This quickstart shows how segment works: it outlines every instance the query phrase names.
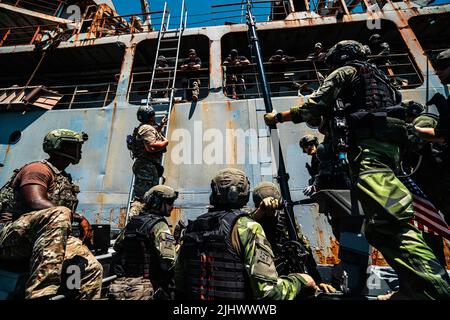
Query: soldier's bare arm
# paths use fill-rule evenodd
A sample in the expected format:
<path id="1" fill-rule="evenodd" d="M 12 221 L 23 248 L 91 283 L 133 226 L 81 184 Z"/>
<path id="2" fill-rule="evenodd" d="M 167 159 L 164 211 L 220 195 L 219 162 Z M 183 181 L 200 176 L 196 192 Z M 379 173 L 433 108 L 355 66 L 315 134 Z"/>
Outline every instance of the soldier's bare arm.
<path id="1" fill-rule="evenodd" d="M 56 206 L 48 199 L 47 194 L 47 188 L 41 185 L 31 184 L 21 186 L 20 190 L 21 196 L 27 208 L 33 211 L 41 210 L 49 208 Z"/>

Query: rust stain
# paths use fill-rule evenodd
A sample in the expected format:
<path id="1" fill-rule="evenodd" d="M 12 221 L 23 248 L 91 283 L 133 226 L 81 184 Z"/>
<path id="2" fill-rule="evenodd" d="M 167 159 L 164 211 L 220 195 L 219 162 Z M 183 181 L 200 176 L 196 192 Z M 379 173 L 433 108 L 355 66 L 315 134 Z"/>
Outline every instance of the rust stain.
<path id="1" fill-rule="evenodd" d="M 374 248 L 372 248 L 371 258 L 372 262 L 372 265 L 381 266 L 388 266 L 388 264 L 383 257 L 380 251 Z"/>
<path id="2" fill-rule="evenodd" d="M 233 133 L 234 131 L 234 124 L 232 120 L 227 120 L 227 137 L 228 141 L 231 141 L 230 146 L 230 150 L 226 150 L 228 151 L 230 156 L 229 157 L 230 164 L 236 164 L 237 162 L 237 142 L 235 138 Z"/>
<path id="3" fill-rule="evenodd" d="M 170 229 L 173 234 L 174 229 L 181 217 L 182 211 L 182 209 L 178 207 L 174 207 L 171 213 L 170 217 L 167 218 Z"/>
<path id="4" fill-rule="evenodd" d="M 450 269 L 450 241 L 444 239 L 444 252 L 446 261 L 446 265 L 447 269 Z"/>
<path id="5" fill-rule="evenodd" d="M 2 163 L 6 163 L 7 158 L 9 153 L 11 149 L 11 145 L 9 144 L 8 144 L 5 152 L 4 159 Z"/>
<path id="6" fill-rule="evenodd" d="M 126 218 L 127 208 L 125 207 L 121 207 L 119 210 L 119 217 L 117 227 L 120 228 L 124 228 L 125 226 L 125 222 Z"/>
<path id="7" fill-rule="evenodd" d="M 226 101 L 226 105 L 227 111 L 230 111 L 230 113 L 232 109 L 231 102 L 232 101 Z"/>

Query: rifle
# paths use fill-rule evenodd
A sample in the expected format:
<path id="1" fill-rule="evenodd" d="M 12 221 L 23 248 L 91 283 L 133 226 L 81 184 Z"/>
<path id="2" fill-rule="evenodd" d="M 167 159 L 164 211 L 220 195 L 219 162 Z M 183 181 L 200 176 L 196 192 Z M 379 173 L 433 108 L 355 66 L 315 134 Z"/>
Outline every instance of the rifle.
<path id="1" fill-rule="evenodd" d="M 294 204 L 291 198 L 290 191 L 288 183 L 289 175 L 286 171 L 281 145 L 279 144 L 278 133 L 276 125 L 270 127 L 270 135 L 275 156 L 275 160 L 278 170 L 277 180 L 280 186 L 281 195 L 284 201 L 283 209 L 285 213 L 289 237 L 289 241 L 282 244 L 280 261 L 286 269 L 292 272 L 305 272 L 305 266 L 301 264 L 305 259 L 305 248 L 299 241 L 296 227 L 294 222 L 295 218 L 293 208 Z M 246 9 L 246 14 L 248 29 L 248 35 L 251 42 L 251 47 L 255 50 L 257 62 L 258 74 L 262 91 L 265 108 L 267 113 L 271 113 L 273 109 L 269 87 L 266 79 L 261 50 L 258 37 L 256 31 L 256 24 L 251 9 L 251 1 L 247 0 Z"/>

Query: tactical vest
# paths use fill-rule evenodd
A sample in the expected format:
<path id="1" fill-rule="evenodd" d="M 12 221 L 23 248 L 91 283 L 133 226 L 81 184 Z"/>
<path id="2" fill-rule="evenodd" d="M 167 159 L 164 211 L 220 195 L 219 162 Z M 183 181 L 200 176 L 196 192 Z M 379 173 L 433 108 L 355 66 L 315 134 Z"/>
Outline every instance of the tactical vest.
<path id="1" fill-rule="evenodd" d="M 75 211 L 77 204 L 78 204 L 77 195 L 80 192 L 79 187 L 72 182 L 71 175 L 59 170 L 46 160 L 41 160 L 41 162 L 48 166 L 51 170 L 54 176 L 54 187 L 52 192 L 48 192 L 47 195 L 48 199 L 57 206 L 64 206 Z M 0 190 L 0 212 L 8 212 L 13 214 L 13 221 L 28 211 L 24 205 L 21 199 L 19 188 L 13 188 L 12 184 L 20 171 L 26 166 L 36 162 L 31 162 L 19 169 L 15 169 L 13 175 L 8 181 Z"/>
<path id="2" fill-rule="evenodd" d="M 113 262 L 116 273 L 122 277 L 144 277 L 146 280 L 152 278 L 152 283 L 162 276 L 158 262 L 156 249 L 153 243 L 153 239 L 150 235 L 154 226 L 161 221 L 166 223 L 164 217 L 154 214 L 149 213 L 147 214 L 142 214 L 132 217 L 126 226 L 123 240 L 116 244 L 117 253 Z"/>
<path id="3" fill-rule="evenodd" d="M 183 292 L 187 299 L 198 300 L 238 299 L 243 299 L 248 298 L 247 288 L 250 286 L 246 280 L 246 272 L 242 258 L 234 248 L 232 244 L 231 235 L 234 225 L 240 217 L 248 215 L 242 211 L 233 210 L 235 211 L 219 211 L 209 212 L 199 217 L 194 221 L 190 221 L 182 239 L 183 243 L 179 258 L 188 264 L 187 274 L 182 276 L 186 277 L 187 288 L 187 292 Z"/>
<path id="4" fill-rule="evenodd" d="M 139 130 L 143 124 L 140 124 L 138 127 L 134 128 L 133 133 L 127 141 L 127 146 L 131 153 L 133 159 L 138 158 L 143 158 L 154 159 L 161 158 L 162 154 L 166 152 L 166 148 L 160 151 L 156 152 L 150 152 L 145 149 L 144 141 L 138 134 Z M 157 136 L 157 140 L 163 140 L 162 134 L 158 131 L 156 131 Z"/>
<path id="5" fill-rule="evenodd" d="M 365 111 L 382 110 L 396 105 L 397 95 L 399 95 L 398 91 L 393 87 L 388 78 L 388 77 L 375 66 L 367 62 L 354 61 L 346 65 L 354 67 L 358 72 L 358 76 L 353 79 L 352 84 L 352 94 L 348 96 L 343 95 L 344 102 L 347 102 L 351 104 L 351 110 L 348 110 L 349 113 L 361 110 Z"/>
<path id="6" fill-rule="evenodd" d="M 352 61 L 346 65 L 356 68 L 357 74 L 352 81 L 342 92 L 339 97 L 344 101 L 347 124 L 350 130 L 352 137 L 357 140 L 374 139 L 402 146 L 408 143 L 408 138 L 407 127 L 404 121 L 405 113 L 403 107 L 399 106 L 401 99 L 401 94 L 389 81 L 386 75 L 375 66 L 367 62 Z M 326 126 L 331 125 L 332 116 L 325 121 Z M 326 127 L 323 131 L 328 132 L 330 129 Z"/>

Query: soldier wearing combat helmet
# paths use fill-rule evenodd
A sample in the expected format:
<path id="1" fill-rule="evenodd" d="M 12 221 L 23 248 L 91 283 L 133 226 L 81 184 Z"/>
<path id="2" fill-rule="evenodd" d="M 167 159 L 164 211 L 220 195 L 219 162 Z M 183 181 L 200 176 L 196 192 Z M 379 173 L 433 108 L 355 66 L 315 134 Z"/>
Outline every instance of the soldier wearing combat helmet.
<path id="1" fill-rule="evenodd" d="M 91 243 L 92 233 L 89 222 L 83 217 L 75 213 L 77 202 L 78 186 L 73 183 L 71 176 L 64 171 L 71 164 L 76 164 L 80 161 L 82 144 L 87 140 L 87 135 L 64 129 L 57 129 L 48 133 L 44 138 L 43 147 L 44 151 L 50 155 L 49 159 L 29 163 L 14 172 L 10 179 L 0 190 L 0 209 L 2 221 L 4 226 L 0 233 L 0 264 L 4 268 L 10 268 L 15 271 L 19 270 L 30 273 L 26 285 L 25 298 L 29 299 L 42 298 L 49 298 L 57 294 L 64 294 L 69 297 L 81 299 L 94 299 L 100 297 L 102 280 L 102 267 L 89 250 L 80 239 L 70 236 L 72 220 L 79 222 L 84 235 L 83 242 L 87 244 Z M 68 265 L 76 257 L 84 264 L 80 290 L 68 291 L 62 278 L 64 274 L 63 263 Z"/>
<path id="2" fill-rule="evenodd" d="M 169 217 L 173 208 L 174 202 L 178 198 L 178 193 L 166 185 L 156 185 L 146 192 L 143 198 L 144 207 L 138 215 L 133 216 L 118 238 L 114 246 L 116 253 L 113 260 L 115 272 L 119 278 L 112 283 L 109 290 L 111 300 L 147 300 L 159 298 L 171 298 L 172 267 L 175 260 L 175 240 L 170 231 L 165 217 Z"/>
<path id="3" fill-rule="evenodd" d="M 251 216 L 256 222 L 260 223 L 273 250 L 275 264 L 279 275 L 287 275 L 286 269 L 283 263 L 283 245 L 290 240 L 288 230 L 287 218 L 284 210 L 281 209 L 281 202 L 282 204 L 281 194 L 278 188 L 274 183 L 265 181 L 258 184 L 253 190 L 253 201 L 256 209 L 252 212 Z M 304 264 L 308 273 L 314 280 L 318 284 L 319 288 L 327 293 L 336 291 L 331 285 L 324 283 L 318 271 L 309 242 L 302 232 L 299 224 L 294 220 L 298 241 L 304 248 L 307 253 L 306 261 L 297 261 L 298 264 Z"/>
<path id="4" fill-rule="evenodd" d="M 219 171 L 211 181 L 210 210 L 189 223 L 183 237 L 175 271 L 176 299 L 212 300 L 223 299 L 259 299 L 264 298 L 282 300 L 295 298 L 301 292 L 314 292 L 318 289 L 314 281 L 308 274 L 291 274 L 279 277 L 274 262 L 274 256 L 270 245 L 260 224 L 256 222 L 241 209 L 248 203 L 250 192 L 250 185 L 245 173 L 237 169 L 230 168 Z"/>
<path id="5" fill-rule="evenodd" d="M 366 216 L 365 235 L 369 243 L 379 250 L 398 275 L 401 286 L 395 297 L 422 299 L 432 298 L 437 299 L 450 299 L 450 279 L 429 247 L 425 244 L 421 232 L 409 223 L 413 216 L 412 197 L 409 191 L 395 175 L 399 167 L 400 148 L 407 140 L 406 128 L 402 120 L 386 115 L 389 108 L 400 103 L 401 95 L 391 84 L 387 76 L 374 65 L 367 62 L 366 52 L 362 44 L 351 40 L 344 40 L 332 47 L 327 54 L 326 61 L 333 71 L 329 75 L 315 92 L 311 94 L 303 105 L 278 114 L 268 113 L 264 117 L 267 125 L 290 121 L 297 123 L 318 120 L 323 117 L 321 129 L 326 141 L 331 138 L 333 122 L 336 116 L 336 101 L 342 101 L 349 131 L 352 137 L 347 154 L 360 201 Z"/>

